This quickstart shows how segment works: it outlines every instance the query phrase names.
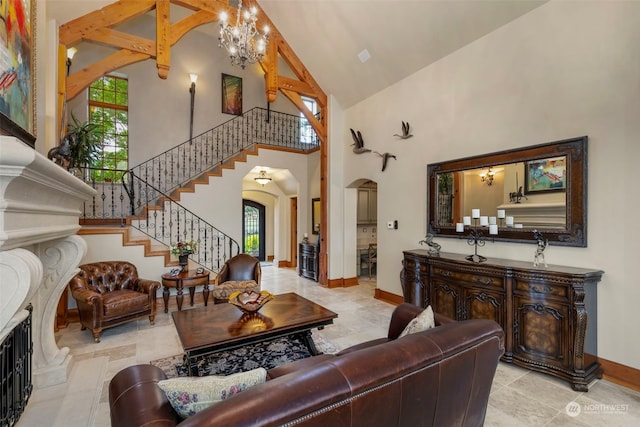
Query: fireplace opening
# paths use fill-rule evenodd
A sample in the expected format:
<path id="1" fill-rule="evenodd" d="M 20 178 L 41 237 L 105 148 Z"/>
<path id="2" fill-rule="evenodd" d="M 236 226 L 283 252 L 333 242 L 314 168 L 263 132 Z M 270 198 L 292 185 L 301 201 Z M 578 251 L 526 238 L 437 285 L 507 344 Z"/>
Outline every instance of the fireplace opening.
<path id="1" fill-rule="evenodd" d="M 10 331 L 0 344 L 0 427 L 10 427 L 15 425 L 24 411 L 33 389 L 32 380 L 32 357 L 33 353 L 32 330 L 32 314 L 33 308 L 30 303 L 26 308 L 29 314 L 26 318 Z"/>

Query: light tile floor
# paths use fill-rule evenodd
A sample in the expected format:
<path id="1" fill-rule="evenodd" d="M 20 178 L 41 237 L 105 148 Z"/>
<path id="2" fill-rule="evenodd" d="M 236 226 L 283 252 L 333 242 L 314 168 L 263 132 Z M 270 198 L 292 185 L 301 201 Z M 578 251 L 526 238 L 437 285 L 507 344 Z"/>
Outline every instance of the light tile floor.
<path id="1" fill-rule="evenodd" d="M 17 427 L 55 426 L 60 427 L 109 426 L 108 383 L 115 373 L 128 366 L 183 353 L 169 314 L 165 314 L 161 308 L 153 327 L 145 316 L 133 322 L 104 331 L 100 343 L 94 343 L 90 331 L 81 331 L 77 323 L 55 334 L 59 347 L 69 347 L 74 360 L 68 381 L 64 384 L 34 391 Z M 603 380 L 596 381 L 587 393 L 575 392 L 563 381 L 508 364 L 500 363 L 492 388 L 485 425 L 498 427 L 539 426 L 640 426 L 640 394 Z M 361 278 L 359 287 L 327 289 L 297 275 L 294 270 L 268 266 L 263 269 L 262 288 L 274 293 L 295 292 L 340 314 L 334 324 L 323 329 L 322 335 L 339 349 L 361 342 L 386 335 L 389 318 L 394 306 L 373 298 L 376 282 Z M 579 409 L 568 416 L 567 404 Z"/>

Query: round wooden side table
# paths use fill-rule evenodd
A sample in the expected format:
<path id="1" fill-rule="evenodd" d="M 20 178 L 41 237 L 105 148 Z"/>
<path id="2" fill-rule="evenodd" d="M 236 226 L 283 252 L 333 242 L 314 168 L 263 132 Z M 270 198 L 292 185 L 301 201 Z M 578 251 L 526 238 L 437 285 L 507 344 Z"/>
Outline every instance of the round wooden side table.
<path id="1" fill-rule="evenodd" d="M 176 299 L 179 312 L 182 308 L 183 298 L 183 289 L 188 287 L 190 295 L 190 305 L 193 306 L 194 302 L 195 286 L 204 285 L 203 294 L 205 307 L 207 305 L 209 294 L 209 272 L 205 270 L 204 272 L 198 273 L 194 270 L 186 272 L 181 272 L 176 275 L 171 275 L 169 272 L 162 275 L 164 310 L 165 314 L 168 312 L 169 288 L 176 288 L 177 290 Z"/>

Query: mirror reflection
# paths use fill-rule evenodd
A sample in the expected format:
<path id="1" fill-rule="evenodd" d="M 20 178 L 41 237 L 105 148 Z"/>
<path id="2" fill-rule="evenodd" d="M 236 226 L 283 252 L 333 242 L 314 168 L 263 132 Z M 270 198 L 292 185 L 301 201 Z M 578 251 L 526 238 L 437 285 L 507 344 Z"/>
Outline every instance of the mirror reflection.
<path id="1" fill-rule="evenodd" d="M 496 240 L 519 241 L 534 241 L 533 230 L 540 230 L 552 243 L 570 246 L 586 246 L 587 136 L 438 163 L 428 165 L 428 233 L 438 236 L 458 237 L 473 215 L 478 209 L 488 230 L 489 225 L 497 226 L 499 232 L 493 236 Z"/>
<path id="2" fill-rule="evenodd" d="M 439 225 L 452 225 L 463 221 L 464 216 L 472 216 L 472 209 L 478 209 L 489 218 L 490 223 L 503 227 L 526 228 L 524 227 L 566 229 L 566 155 L 540 161 L 518 162 L 437 174 L 438 192 L 438 209 L 437 220 Z"/>

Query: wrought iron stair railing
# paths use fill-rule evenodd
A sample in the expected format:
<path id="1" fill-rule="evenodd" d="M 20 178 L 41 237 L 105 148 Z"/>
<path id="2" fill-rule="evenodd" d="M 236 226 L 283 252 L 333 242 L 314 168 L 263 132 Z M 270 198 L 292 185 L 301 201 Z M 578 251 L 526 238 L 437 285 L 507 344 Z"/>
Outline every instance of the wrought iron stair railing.
<path id="1" fill-rule="evenodd" d="M 132 168 L 134 174 L 167 194 L 216 167 L 255 144 L 261 144 L 307 152 L 316 149 L 319 143 L 316 134 L 306 120 L 297 116 L 256 107 L 216 127 L 178 145 Z"/>
<path id="2" fill-rule="evenodd" d="M 154 240 L 168 247 L 174 246 L 179 242 L 195 241 L 197 245 L 197 251 L 189 255 L 189 259 L 210 270 L 217 273 L 226 260 L 239 253 L 240 247 L 237 241 L 190 211 L 180 204 L 130 171 L 128 179 L 124 186 L 132 201 L 132 215 L 129 219 L 131 225 Z"/>

